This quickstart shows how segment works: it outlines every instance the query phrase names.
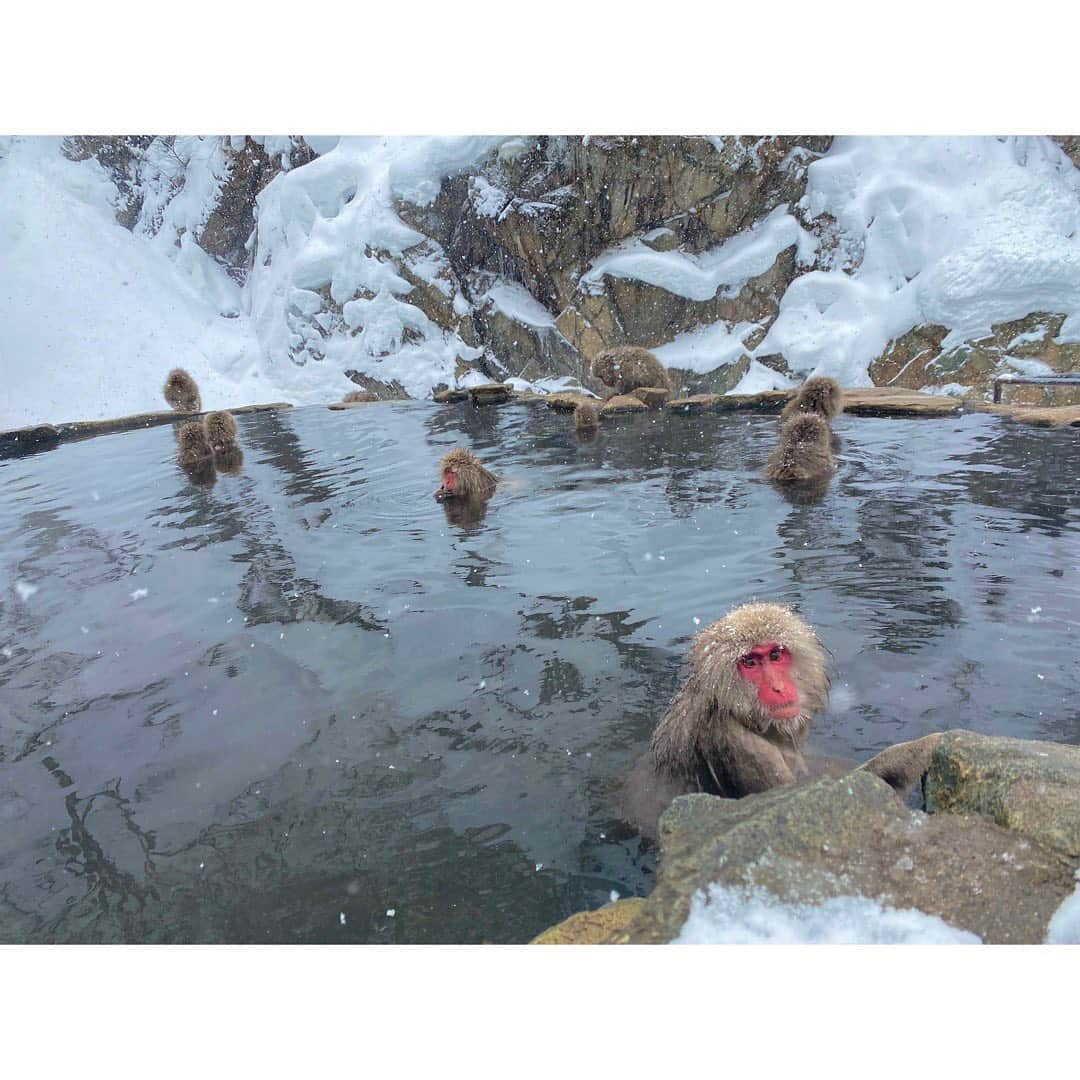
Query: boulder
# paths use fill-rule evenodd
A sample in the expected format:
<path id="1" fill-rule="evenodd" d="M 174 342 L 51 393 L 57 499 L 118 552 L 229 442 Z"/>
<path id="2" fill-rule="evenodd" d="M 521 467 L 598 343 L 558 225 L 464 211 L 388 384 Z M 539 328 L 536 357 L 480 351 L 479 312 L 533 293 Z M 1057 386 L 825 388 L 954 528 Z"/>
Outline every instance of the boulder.
<path id="1" fill-rule="evenodd" d="M 632 396 L 642 402 L 650 409 L 660 409 L 664 403 L 671 395 L 671 390 L 661 387 L 637 387 L 632 392 Z"/>
<path id="2" fill-rule="evenodd" d="M 631 920 L 639 913 L 644 901 L 640 898 L 625 898 L 595 910 L 576 913 L 538 936 L 529 944 L 542 945 L 594 944 L 608 944 L 617 935 L 622 932 Z"/>
<path id="3" fill-rule="evenodd" d="M 502 383 L 488 383 L 469 387 L 467 389 L 468 396 L 475 405 L 494 404 L 502 404 L 510 399 L 510 388 Z"/>
<path id="4" fill-rule="evenodd" d="M 601 417 L 637 412 L 649 412 L 648 406 L 637 397 L 628 395 L 615 395 L 604 402 L 599 411 Z"/>
<path id="5" fill-rule="evenodd" d="M 1002 737 L 991 737 L 960 730 L 946 733 L 935 750 L 925 784 L 927 807 L 929 811 L 980 815 L 1013 832 L 1072 857 L 1080 857 L 1080 747 Z"/>
<path id="6" fill-rule="evenodd" d="M 614 942 L 643 944 L 669 942 L 679 934 L 695 895 L 714 883 L 738 889 L 764 890 L 785 903 L 816 904 L 833 897 L 861 896 L 893 909 L 918 909 L 989 943 L 1040 943 L 1055 911 L 1074 890 L 1076 861 L 976 815 L 928 814 L 907 808 L 882 780 L 859 771 L 837 779 L 821 779 L 732 800 L 704 794 L 677 798 L 660 820 L 660 862 L 655 888 L 628 926 L 614 935 Z"/>

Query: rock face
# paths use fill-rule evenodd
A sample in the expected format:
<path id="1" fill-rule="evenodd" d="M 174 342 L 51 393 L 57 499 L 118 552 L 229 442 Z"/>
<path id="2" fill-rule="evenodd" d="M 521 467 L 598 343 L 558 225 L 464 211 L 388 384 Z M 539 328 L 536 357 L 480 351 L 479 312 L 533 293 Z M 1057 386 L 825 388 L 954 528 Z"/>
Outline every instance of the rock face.
<path id="1" fill-rule="evenodd" d="M 866 772 L 808 782 L 734 800 L 693 794 L 676 799 L 660 820 L 660 864 L 655 889 L 623 927 L 593 925 L 593 940 L 609 943 L 664 943 L 678 937 L 696 896 L 715 884 L 746 892 L 762 891 L 787 904 L 818 904 L 835 897 L 864 897 L 891 909 L 916 909 L 991 943 L 1043 943 L 1052 916 L 1075 889 L 1080 856 L 1080 748 L 988 737 L 960 731 L 947 734 L 937 746 L 926 782 L 928 813 L 907 808 L 884 782 Z"/>
<path id="2" fill-rule="evenodd" d="M 935 751 L 926 780 L 927 809 L 933 812 L 978 814 L 1007 829 L 1068 856 L 1080 858 L 1080 747 L 1006 738 L 990 738 L 963 731 L 947 733 Z"/>

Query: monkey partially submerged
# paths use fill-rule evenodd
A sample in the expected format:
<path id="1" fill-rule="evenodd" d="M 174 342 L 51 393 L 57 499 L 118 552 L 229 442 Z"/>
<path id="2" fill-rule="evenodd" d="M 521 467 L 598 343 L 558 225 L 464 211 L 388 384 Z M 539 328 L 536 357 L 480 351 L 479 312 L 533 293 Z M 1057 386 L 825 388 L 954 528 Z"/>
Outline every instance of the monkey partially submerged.
<path id="1" fill-rule="evenodd" d="M 440 463 L 441 487 L 435 492 L 435 498 L 440 501 L 452 499 L 464 502 L 482 503 L 490 499 L 496 488 L 497 479 L 469 450 L 457 448 L 444 455 Z"/>
<path id="2" fill-rule="evenodd" d="M 204 429 L 209 443 L 215 454 L 219 454 L 228 449 L 235 447 L 238 431 L 236 421 L 228 411 L 214 411 L 207 414 L 203 422 Z"/>
<path id="3" fill-rule="evenodd" d="M 666 368 L 649 350 L 635 346 L 623 346 L 600 351 L 592 363 L 592 374 L 606 385 L 615 389 L 618 394 L 628 394 L 638 387 L 650 387 L 671 389 L 671 380 Z"/>
<path id="4" fill-rule="evenodd" d="M 163 388 L 165 398 L 170 407 L 177 411 L 190 412 L 197 412 L 201 410 L 201 397 L 197 384 L 191 375 L 185 370 L 181 368 L 174 368 L 169 373 Z"/>
<path id="5" fill-rule="evenodd" d="M 204 484 L 213 481 L 215 477 L 214 456 L 202 424 L 194 420 L 181 425 L 176 434 L 177 442 L 177 462 L 194 482 Z"/>
<path id="6" fill-rule="evenodd" d="M 830 377 L 816 376 L 805 381 L 795 396 L 785 406 L 781 413 L 781 424 L 802 413 L 816 414 L 827 421 L 833 420 L 843 409 L 843 391 L 838 381 Z"/>
<path id="7" fill-rule="evenodd" d="M 801 484 L 826 478 L 835 470 L 835 459 L 832 449 L 832 432 L 827 422 L 815 413 L 803 413 L 780 425 L 780 440 L 767 462 L 765 476 L 770 482 L 781 484 Z"/>
<path id="8" fill-rule="evenodd" d="M 599 411 L 595 405 L 582 403 L 576 406 L 573 413 L 575 429 L 579 436 L 588 439 L 597 433 L 599 418 Z"/>
<path id="9" fill-rule="evenodd" d="M 623 789 L 623 814 L 647 836 L 655 836 L 659 815 L 677 795 L 698 792 L 736 798 L 795 782 L 813 774 L 803 752 L 813 716 L 826 708 L 829 689 L 824 650 L 814 631 L 788 606 L 770 603 L 750 603 L 737 608 L 695 636 L 689 655 L 689 675 L 654 732 L 651 747 L 633 769 Z M 926 772 L 937 735 L 890 748 L 862 766 L 902 793 Z"/>

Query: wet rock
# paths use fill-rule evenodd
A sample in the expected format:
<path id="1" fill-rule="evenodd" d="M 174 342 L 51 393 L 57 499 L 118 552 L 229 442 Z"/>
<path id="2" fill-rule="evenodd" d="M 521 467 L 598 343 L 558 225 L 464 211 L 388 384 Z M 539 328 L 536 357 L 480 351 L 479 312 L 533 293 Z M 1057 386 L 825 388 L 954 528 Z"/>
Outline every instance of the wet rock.
<path id="1" fill-rule="evenodd" d="M 793 395 L 793 391 L 765 391 L 755 395 L 711 394 L 699 394 L 670 399 L 665 403 L 664 408 L 675 412 L 686 413 L 750 410 L 770 412 L 779 411 Z"/>
<path id="2" fill-rule="evenodd" d="M 1035 312 L 1020 319 L 995 324 L 990 335 L 942 348 L 948 330 L 943 326 L 933 324 L 917 327 L 890 343 L 880 358 L 870 363 L 869 374 L 876 385 L 911 388 L 957 384 L 967 387 L 977 396 L 989 396 L 994 379 L 1004 374 L 1029 372 L 1023 370 L 1026 361 L 1038 361 L 1051 373 L 1072 373 L 1080 370 L 1080 343 L 1060 343 L 1056 340 L 1065 318 L 1063 314 Z M 1010 403 L 1041 406 L 1080 404 L 1080 387 L 1020 386 L 1008 391 Z"/>
<path id="3" fill-rule="evenodd" d="M 547 394 L 544 399 L 549 408 L 562 412 L 572 412 L 579 404 L 587 404 L 595 406 L 599 404 L 598 399 L 584 394 L 569 391 Z"/>
<path id="4" fill-rule="evenodd" d="M 510 388 L 502 383 L 489 383 L 473 386 L 467 388 L 467 394 L 475 405 L 491 404 L 502 404 L 510 399 Z"/>
<path id="5" fill-rule="evenodd" d="M 1002 737 L 985 736 L 965 731 L 946 732 L 935 751 L 926 780 L 927 810 L 938 812 L 978 814 L 1015 833 L 1070 856 L 1080 857 L 1080 747 Z"/>
<path id="6" fill-rule="evenodd" d="M 927 416 L 938 417 L 957 414 L 961 411 L 962 405 L 959 399 L 944 395 L 934 395 L 896 389 L 889 387 L 875 387 L 844 390 L 844 412 L 861 416 Z"/>
<path id="7" fill-rule="evenodd" d="M 660 820 L 660 863 L 656 886 L 631 923 L 613 939 L 621 943 L 661 943 L 676 938 L 689 912 L 692 896 L 714 882 L 733 887 L 764 889 L 786 903 L 817 903 L 834 896 L 862 896 L 894 909 L 915 908 L 993 943 L 1038 943 L 1044 940 L 1050 918 L 1075 887 L 1075 861 L 979 816 L 950 814 L 929 815 L 907 808 L 882 780 L 861 771 L 838 779 L 822 779 L 733 800 L 695 794 L 676 799 Z"/>
<path id="8" fill-rule="evenodd" d="M 396 380 L 383 381 L 355 370 L 347 370 L 343 373 L 362 389 L 372 392 L 379 400 L 406 400 L 410 397 L 400 382 Z"/>
<path id="9" fill-rule="evenodd" d="M 608 944 L 613 937 L 624 931 L 629 922 L 637 916 L 644 902 L 641 898 L 626 898 L 592 911 L 581 912 L 573 915 L 536 937 L 530 944 L 543 945 Z"/>
<path id="10" fill-rule="evenodd" d="M 467 390 L 463 389 L 449 389 L 437 392 L 433 396 L 435 403 L 447 404 L 460 402 L 468 400 L 469 395 Z"/>
<path id="11" fill-rule="evenodd" d="M 648 406 L 637 397 L 629 395 L 615 395 L 604 402 L 599 411 L 601 417 L 637 412 L 648 412 Z"/>
<path id="12" fill-rule="evenodd" d="M 671 395 L 671 390 L 661 387 L 638 387 L 633 390 L 632 396 L 644 403 L 650 409 L 660 409 L 664 403 Z"/>

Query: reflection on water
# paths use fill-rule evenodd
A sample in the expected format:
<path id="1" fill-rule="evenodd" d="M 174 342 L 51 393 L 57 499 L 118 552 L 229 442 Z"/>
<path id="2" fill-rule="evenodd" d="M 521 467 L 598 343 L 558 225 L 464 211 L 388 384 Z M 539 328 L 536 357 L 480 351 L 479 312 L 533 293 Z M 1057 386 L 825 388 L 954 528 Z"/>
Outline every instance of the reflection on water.
<path id="1" fill-rule="evenodd" d="M 468 942 L 525 940 L 570 912 L 650 888 L 656 855 L 615 819 L 612 785 L 641 751 L 674 688 L 691 634 L 734 604 L 756 597 L 796 603 L 831 651 L 834 701 L 810 738 L 821 752 L 863 758 L 895 741 L 950 727 L 1080 743 L 1077 596 L 1080 506 L 1073 431 L 1036 431 L 981 414 L 944 422 L 840 418 L 839 469 L 820 502 L 786 501 L 758 475 L 776 438 L 773 416 L 630 416 L 582 442 L 568 418 L 541 408 L 398 404 L 339 412 L 311 409 L 239 417 L 243 466 L 196 485 L 177 466 L 169 427 L 102 437 L 0 465 L 0 941 Z M 481 519 L 454 522 L 431 497 L 442 452 L 464 444 L 507 479 Z"/>

